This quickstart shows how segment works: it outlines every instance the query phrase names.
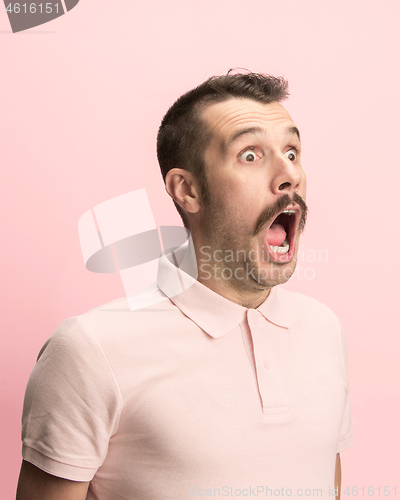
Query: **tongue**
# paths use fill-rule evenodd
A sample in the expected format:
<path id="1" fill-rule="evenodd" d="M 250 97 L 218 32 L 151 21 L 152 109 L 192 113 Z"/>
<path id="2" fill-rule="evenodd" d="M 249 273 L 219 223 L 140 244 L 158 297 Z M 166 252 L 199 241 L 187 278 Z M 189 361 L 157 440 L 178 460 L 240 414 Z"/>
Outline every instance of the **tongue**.
<path id="1" fill-rule="evenodd" d="M 275 223 L 268 229 L 267 234 L 267 240 L 269 245 L 272 246 L 277 246 L 281 245 L 284 241 L 286 237 L 286 232 L 283 226 L 280 224 Z"/>

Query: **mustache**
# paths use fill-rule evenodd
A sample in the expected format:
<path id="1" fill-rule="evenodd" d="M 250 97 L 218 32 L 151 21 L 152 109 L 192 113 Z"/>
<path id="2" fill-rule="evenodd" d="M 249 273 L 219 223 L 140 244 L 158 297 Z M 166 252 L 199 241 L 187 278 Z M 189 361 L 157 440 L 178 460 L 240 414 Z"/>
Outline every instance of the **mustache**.
<path id="1" fill-rule="evenodd" d="M 299 228 L 301 233 L 303 231 L 306 223 L 308 208 L 305 202 L 301 196 L 296 193 L 292 196 L 286 194 L 279 198 L 276 203 L 272 206 L 267 208 L 261 215 L 257 223 L 255 231 L 254 236 L 258 235 L 267 221 L 273 219 L 280 213 L 285 210 L 288 205 L 293 204 L 298 205 L 301 209 L 301 215 L 299 223 Z"/>

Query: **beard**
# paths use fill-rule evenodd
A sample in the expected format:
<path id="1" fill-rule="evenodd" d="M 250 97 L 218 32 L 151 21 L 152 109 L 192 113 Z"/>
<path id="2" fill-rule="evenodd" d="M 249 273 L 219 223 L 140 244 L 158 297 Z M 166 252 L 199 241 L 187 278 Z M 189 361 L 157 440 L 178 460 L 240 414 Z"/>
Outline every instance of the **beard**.
<path id="1" fill-rule="evenodd" d="M 203 226 L 204 241 L 207 242 L 208 247 L 207 267 L 211 276 L 221 281 L 225 286 L 234 288 L 239 291 L 259 291 L 287 282 L 294 272 L 297 260 L 297 251 L 292 261 L 281 263 L 266 261 L 263 246 L 255 243 L 255 238 L 273 221 L 276 216 L 293 203 L 301 208 L 301 214 L 296 233 L 296 247 L 298 243 L 298 239 L 305 226 L 308 208 L 302 197 L 295 193 L 291 196 L 284 194 L 272 205 L 266 208 L 257 219 L 255 227 L 250 227 L 243 209 L 228 209 L 206 184 L 203 188 L 203 205 L 204 209 Z"/>

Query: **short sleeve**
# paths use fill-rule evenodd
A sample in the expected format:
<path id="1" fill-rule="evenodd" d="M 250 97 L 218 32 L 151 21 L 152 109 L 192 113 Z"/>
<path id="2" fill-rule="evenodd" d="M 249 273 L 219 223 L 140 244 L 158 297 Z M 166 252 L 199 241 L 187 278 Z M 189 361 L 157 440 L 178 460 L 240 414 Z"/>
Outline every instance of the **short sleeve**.
<path id="1" fill-rule="evenodd" d="M 348 361 L 346 341 L 344 330 L 342 325 L 340 325 L 340 339 L 345 380 L 346 384 L 346 397 L 341 427 L 339 440 L 337 449 L 337 453 L 339 453 L 350 446 L 353 442 L 352 422 L 350 400 L 349 386 L 348 373 Z"/>
<path id="2" fill-rule="evenodd" d="M 90 481 L 106 457 L 109 441 L 116 429 L 122 404 L 120 392 L 112 371 L 99 345 L 80 317 L 73 317 L 64 321 L 42 347 L 35 366 L 28 381 L 23 408 L 22 423 L 23 458 L 50 474 L 72 480 L 81 481 Z"/>

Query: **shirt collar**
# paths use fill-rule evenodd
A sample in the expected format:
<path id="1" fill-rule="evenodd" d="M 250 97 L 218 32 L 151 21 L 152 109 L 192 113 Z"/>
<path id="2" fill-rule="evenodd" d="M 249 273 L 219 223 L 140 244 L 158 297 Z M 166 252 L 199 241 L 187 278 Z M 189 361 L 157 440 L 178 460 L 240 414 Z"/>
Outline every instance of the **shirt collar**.
<path id="1" fill-rule="evenodd" d="M 190 237 L 188 243 L 165 254 L 160 257 L 158 266 L 157 285 L 161 290 L 180 310 L 209 335 L 216 339 L 235 329 L 246 317 L 249 309 L 229 300 L 197 281 L 197 265 L 192 241 Z M 290 327 L 290 319 L 289 310 L 285 305 L 285 295 L 278 287 L 274 287 L 267 298 L 257 309 L 267 320 L 279 326 L 286 328 Z"/>

